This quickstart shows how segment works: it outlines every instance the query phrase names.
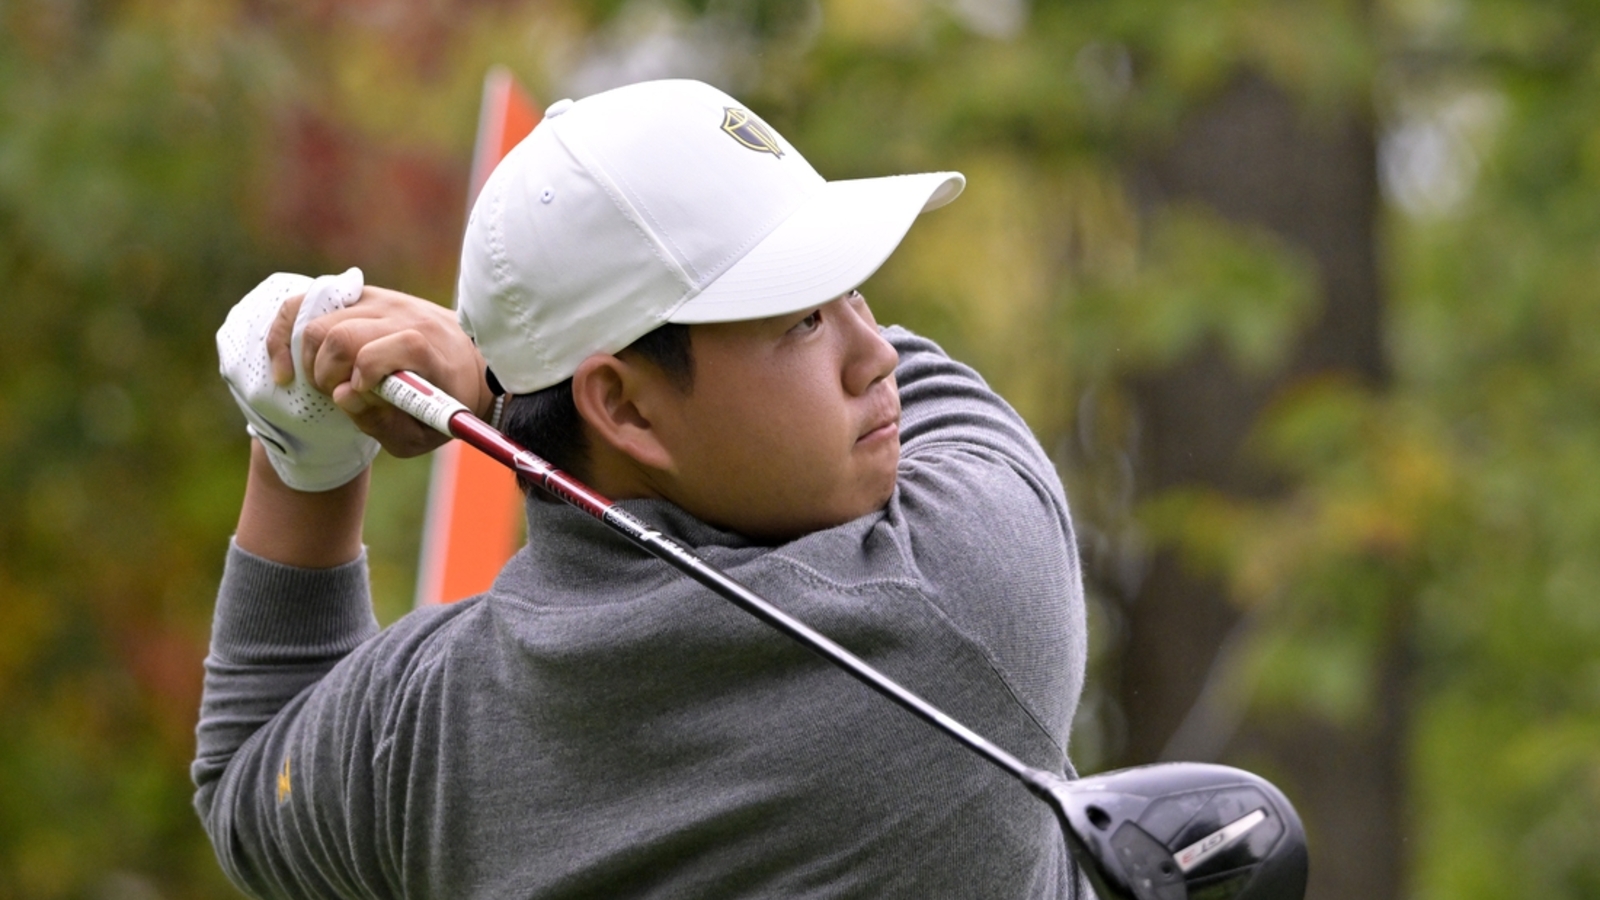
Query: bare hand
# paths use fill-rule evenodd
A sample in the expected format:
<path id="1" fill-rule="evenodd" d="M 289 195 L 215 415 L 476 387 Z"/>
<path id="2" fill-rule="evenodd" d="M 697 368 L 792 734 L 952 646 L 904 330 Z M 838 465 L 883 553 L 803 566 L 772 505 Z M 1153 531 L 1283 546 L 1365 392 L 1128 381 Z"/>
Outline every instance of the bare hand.
<path id="1" fill-rule="evenodd" d="M 373 393 L 383 378 L 399 370 L 414 371 L 467 405 L 476 415 L 485 416 L 494 399 L 484 378 L 485 362 L 468 336 L 461 330 L 453 312 L 426 300 L 392 290 L 366 286 L 358 303 L 310 320 L 302 333 L 303 368 L 316 388 L 329 395 L 363 432 L 374 437 L 392 456 L 409 457 L 429 452 L 449 439 L 397 409 Z M 290 337 L 303 297 L 292 297 L 283 304 L 269 330 L 267 343 L 274 381 L 287 385 L 295 379 Z"/>

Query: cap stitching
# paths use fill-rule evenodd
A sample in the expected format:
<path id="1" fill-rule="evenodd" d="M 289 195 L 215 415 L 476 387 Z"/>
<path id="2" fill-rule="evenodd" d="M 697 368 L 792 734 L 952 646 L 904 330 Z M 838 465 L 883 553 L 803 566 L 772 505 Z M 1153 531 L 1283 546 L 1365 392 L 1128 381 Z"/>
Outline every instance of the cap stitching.
<path id="1" fill-rule="evenodd" d="M 506 187 L 503 183 L 498 185 L 490 199 L 491 205 L 488 227 L 488 240 L 493 271 L 494 294 L 503 297 L 518 313 L 514 320 L 521 340 L 516 341 L 516 345 L 538 369 L 549 369 L 551 364 L 539 341 L 529 339 L 526 311 L 530 304 L 513 302 L 517 299 L 509 295 L 527 288 L 512 276 L 513 264 L 509 257 L 504 236 L 504 220 L 507 214 Z"/>
<path id="2" fill-rule="evenodd" d="M 761 224 L 752 238 L 732 249 L 715 262 L 711 268 L 715 273 L 709 281 L 713 282 L 722 276 L 734 263 L 743 258 L 809 202 L 822 189 L 813 185 L 799 204 L 768 221 Z M 788 149 L 789 166 L 802 166 L 816 176 L 824 187 L 827 183 L 776 129 L 767 124 L 761 117 L 747 110 L 750 116 L 763 126 L 774 138 Z M 780 155 L 776 161 L 781 165 L 785 163 Z"/>
<path id="3" fill-rule="evenodd" d="M 721 255 L 704 268 L 706 276 L 703 284 L 696 280 L 691 283 L 691 292 L 685 300 L 699 293 L 722 276 L 734 263 L 743 258 L 803 207 L 809 195 L 798 205 L 759 224 L 749 237 Z M 642 202 L 636 206 L 643 216 L 659 227 L 659 223 Z"/>
<path id="4" fill-rule="evenodd" d="M 552 123 L 555 136 L 568 151 L 576 162 L 593 176 L 596 182 L 612 201 L 627 222 L 644 238 L 652 253 L 680 277 L 680 281 L 688 286 L 690 293 L 697 289 L 695 281 L 678 261 L 664 248 L 661 237 L 641 223 L 639 212 L 618 188 L 612 173 L 596 159 L 568 140 L 559 124 L 562 120 L 558 119 Z"/>
<path id="5" fill-rule="evenodd" d="M 630 181 L 602 166 L 596 166 L 605 173 L 607 183 L 603 185 L 609 194 L 614 183 L 617 187 L 616 193 L 621 199 L 613 198 L 618 205 L 634 211 L 634 217 L 648 222 L 650 235 L 655 236 L 656 242 L 670 246 L 671 251 L 676 254 L 673 259 L 677 269 L 683 273 L 691 291 L 698 291 L 700 278 L 696 275 L 691 276 L 691 269 L 698 274 L 698 267 L 688 260 L 689 256 L 657 218 L 638 191 L 632 189 Z M 686 261 L 678 262 L 678 257 L 682 257 Z M 635 227 L 641 227 L 639 222 L 635 221 Z M 629 197 L 637 198 L 637 202 Z"/>
<path id="6" fill-rule="evenodd" d="M 692 280 L 690 292 L 675 305 L 673 311 L 721 277 L 732 265 L 745 256 L 803 207 L 820 189 L 814 185 L 798 205 L 759 224 L 748 238 L 728 250 L 704 268 L 705 278 L 703 285 L 698 279 Z M 827 183 L 781 135 L 753 113 L 750 114 L 758 120 L 789 150 L 790 165 L 801 165 L 810 171 L 823 186 Z M 659 221 L 641 199 L 638 204 L 628 203 L 661 232 L 661 240 L 673 244 L 674 249 L 682 251 L 660 225 Z M 631 182 L 609 172 L 605 173 L 618 183 L 629 187 L 632 194 L 638 196 L 639 192 L 631 190 Z M 697 271 L 702 271 L 700 266 L 692 266 Z"/>

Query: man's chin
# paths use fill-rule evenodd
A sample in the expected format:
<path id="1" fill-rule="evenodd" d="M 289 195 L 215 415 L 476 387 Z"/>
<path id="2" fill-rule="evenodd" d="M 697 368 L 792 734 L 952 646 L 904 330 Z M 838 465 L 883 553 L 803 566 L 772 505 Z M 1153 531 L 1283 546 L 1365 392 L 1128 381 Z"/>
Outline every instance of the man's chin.
<path id="1" fill-rule="evenodd" d="M 854 520 L 860 517 L 881 512 L 885 509 L 893 495 L 897 482 L 897 472 L 891 469 L 887 475 L 877 478 L 870 484 L 864 486 L 860 493 L 861 501 L 852 514 L 841 520 L 838 524 Z"/>

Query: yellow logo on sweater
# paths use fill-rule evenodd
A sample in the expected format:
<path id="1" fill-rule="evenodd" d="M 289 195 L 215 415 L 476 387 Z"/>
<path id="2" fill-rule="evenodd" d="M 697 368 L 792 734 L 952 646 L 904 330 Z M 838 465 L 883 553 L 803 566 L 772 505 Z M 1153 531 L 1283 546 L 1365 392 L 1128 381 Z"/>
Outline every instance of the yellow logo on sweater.
<path id="1" fill-rule="evenodd" d="M 289 799 L 291 792 L 291 758 L 286 754 L 282 767 L 277 776 L 276 787 L 277 804 L 282 805 Z"/>

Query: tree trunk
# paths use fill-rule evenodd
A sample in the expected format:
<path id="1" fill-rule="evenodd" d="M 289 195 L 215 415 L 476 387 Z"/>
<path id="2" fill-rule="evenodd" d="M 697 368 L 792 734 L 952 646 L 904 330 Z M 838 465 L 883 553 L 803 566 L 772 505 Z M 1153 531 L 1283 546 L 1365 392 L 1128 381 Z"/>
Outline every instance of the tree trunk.
<path id="1" fill-rule="evenodd" d="M 1373 124 L 1366 111 L 1315 123 L 1282 92 L 1256 77 L 1242 77 L 1191 118 L 1162 156 L 1141 167 L 1134 177 L 1139 194 L 1149 205 L 1200 201 L 1232 221 L 1264 227 L 1307 252 L 1317 265 L 1325 305 L 1296 348 L 1286 372 L 1267 380 L 1244 377 L 1214 348 L 1131 386 L 1140 417 L 1139 480 L 1145 496 L 1179 485 L 1205 485 L 1243 496 L 1269 496 L 1276 485 L 1246 465 L 1239 449 L 1266 402 L 1291 380 L 1337 369 L 1378 385 L 1387 378 L 1380 336 L 1381 294 L 1374 246 L 1378 195 Z M 1384 666 L 1374 721 L 1354 731 L 1303 721 L 1254 722 L 1201 693 L 1230 636 L 1247 629 L 1218 586 L 1184 570 L 1170 553 L 1159 553 L 1136 590 L 1122 597 L 1126 626 L 1117 690 L 1128 724 L 1126 764 L 1163 758 L 1270 760 L 1271 772 L 1302 812 L 1311 842 L 1311 900 L 1382 900 L 1400 895 L 1406 673 L 1399 629 Z"/>

